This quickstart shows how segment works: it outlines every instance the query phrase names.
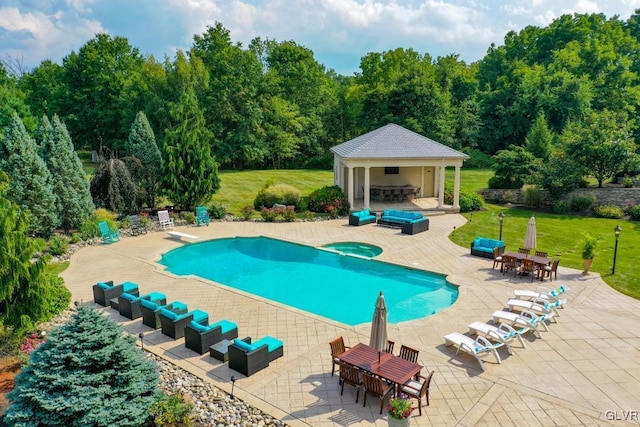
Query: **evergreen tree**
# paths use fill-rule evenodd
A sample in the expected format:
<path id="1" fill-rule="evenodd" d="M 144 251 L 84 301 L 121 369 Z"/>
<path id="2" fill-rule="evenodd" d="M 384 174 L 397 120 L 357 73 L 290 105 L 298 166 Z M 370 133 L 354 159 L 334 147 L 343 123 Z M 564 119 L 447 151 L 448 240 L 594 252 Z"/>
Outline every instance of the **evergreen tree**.
<path id="1" fill-rule="evenodd" d="M 105 208 L 113 212 L 128 214 L 136 214 L 139 210 L 139 195 L 140 191 L 138 187 L 132 179 L 128 168 L 122 160 L 113 158 L 100 162 L 97 166 L 90 184 L 90 190 L 95 206 Z"/>
<path id="2" fill-rule="evenodd" d="M 44 246 L 42 239 L 30 239 L 29 234 L 29 215 L 6 197 L 9 185 L 8 176 L 0 170 L 0 231 L 0 288 L 0 304 L 1 322 L 4 326 L 16 329 L 28 330 L 40 321 L 46 320 L 52 296 L 48 286 L 50 282 L 45 275 L 45 260 L 37 256 Z"/>
<path id="3" fill-rule="evenodd" d="M 52 331 L 47 340 L 31 353 L 29 362 L 15 378 L 15 388 L 8 396 L 10 404 L 5 416 L 5 422 L 10 426 L 142 426 L 148 420 L 150 408 L 159 396 L 159 375 L 155 363 L 144 358 L 142 351 L 135 346 L 135 337 L 124 335 L 121 327 L 87 305 L 80 305 L 70 322 Z"/>
<path id="4" fill-rule="evenodd" d="M 219 188 L 218 165 L 211 153 L 211 135 L 205 126 L 202 112 L 199 108 L 196 96 L 192 88 L 187 88 L 181 97 L 180 102 L 174 104 L 171 113 L 172 118 L 177 124 L 172 128 L 166 130 L 165 145 L 167 152 L 166 171 L 165 175 L 166 183 L 165 187 L 167 195 L 170 199 L 185 210 L 192 210 L 198 205 L 207 203 L 211 197 Z"/>
<path id="5" fill-rule="evenodd" d="M 44 163 L 48 165 L 52 150 L 53 142 L 53 127 L 51 123 L 45 114 L 36 128 L 34 133 L 34 137 L 37 149 L 38 155 L 46 162 Z"/>
<path id="6" fill-rule="evenodd" d="M 550 154 L 553 141 L 553 135 L 548 127 L 544 113 L 539 113 L 526 138 L 525 149 L 534 155 L 536 158 L 544 160 L 548 159 Z"/>
<path id="7" fill-rule="evenodd" d="M 30 211 L 31 215 L 30 232 L 42 235 L 50 235 L 59 223 L 55 210 L 55 199 L 53 188 L 52 178 L 43 160 L 38 156 L 35 143 L 26 130 L 20 118 L 14 113 L 10 124 L 5 129 L 0 142 L 0 170 L 6 172 L 9 177 L 10 184 L 7 197 L 21 207 Z"/>
<path id="8" fill-rule="evenodd" d="M 95 209 L 89 189 L 89 182 L 83 169 L 82 164 L 74 149 L 72 141 L 66 127 L 56 114 L 53 118 L 52 133 L 52 146 L 47 165 L 53 178 L 54 190 L 56 197 L 56 211 L 62 228 L 66 231 L 72 228 L 76 228 L 89 218 Z"/>
<path id="9" fill-rule="evenodd" d="M 155 136 L 146 116 L 143 112 L 138 112 L 135 120 L 132 125 L 128 138 L 125 145 L 127 156 L 138 160 L 134 163 L 139 163 L 139 172 L 133 174 L 133 178 L 140 187 L 144 195 L 145 201 L 148 207 L 154 207 L 160 183 L 162 170 L 162 156 L 156 144 Z"/>

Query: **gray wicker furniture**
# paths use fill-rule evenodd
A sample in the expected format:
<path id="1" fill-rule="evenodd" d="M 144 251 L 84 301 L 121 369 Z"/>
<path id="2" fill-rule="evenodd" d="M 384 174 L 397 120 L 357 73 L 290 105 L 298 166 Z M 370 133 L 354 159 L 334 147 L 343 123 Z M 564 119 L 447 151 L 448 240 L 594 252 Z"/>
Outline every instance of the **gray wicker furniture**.
<path id="1" fill-rule="evenodd" d="M 97 282 L 93 287 L 94 302 L 105 307 L 109 305 L 112 299 L 117 298 L 125 292 L 137 296 L 139 295 L 138 285 L 132 282 L 126 282 L 116 285 L 114 285 L 113 281 L 107 281 L 105 282 Z"/>
<path id="2" fill-rule="evenodd" d="M 185 346 L 201 355 L 209 351 L 211 346 L 223 340 L 230 340 L 238 337 L 238 329 L 236 324 L 227 320 L 222 320 L 210 325 L 204 325 L 195 321 L 191 321 L 185 326 L 184 330 Z"/>
<path id="3" fill-rule="evenodd" d="M 266 336 L 251 344 L 251 338 L 248 337 L 242 340 L 235 339 L 228 349 L 228 358 L 229 368 L 238 371 L 246 376 L 250 376 L 259 371 L 269 366 L 269 363 L 275 359 L 283 356 L 283 342 L 270 336 Z"/>
<path id="4" fill-rule="evenodd" d="M 141 308 L 141 301 L 146 300 L 154 303 L 160 306 L 166 304 L 166 297 L 163 293 L 153 292 L 142 296 L 136 296 L 128 293 L 124 293 L 118 297 L 118 303 L 120 315 L 132 320 L 142 317 Z"/>
<path id="5" fill-rule="evenodd" d="M 160 308 L 158 315 L 160 320 L 162 333 L 163 334 L 175 340 L 184 336 L 184 330 L 187 324 L 192 321 L 206 325 L 208 322 L 208 313 L 200 310 L 195 310 L 182 314 L 178 314 L 171 310 L 166 308 Z"/>
<path id="6" fill-rule="evenodd" d="M 178 314 L 182 314 L 188 311 L 187 305 L 178 301 L 165 305 L 158 304 L 148 300 L 141 300 L 141 312 L 144 325 L 148 326 L 154 329 L 161 329 L 161 322 L 159 316 L 159 312 L 161 308 L 166 308 Z"/>

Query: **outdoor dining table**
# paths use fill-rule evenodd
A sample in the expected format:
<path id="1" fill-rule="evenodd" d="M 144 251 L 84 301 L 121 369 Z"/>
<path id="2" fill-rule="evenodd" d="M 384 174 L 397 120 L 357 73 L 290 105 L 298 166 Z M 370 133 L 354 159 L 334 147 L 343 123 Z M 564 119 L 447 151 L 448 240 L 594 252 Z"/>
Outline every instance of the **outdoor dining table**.
<path id="1" fill-rule="evenodd" d="M 529 255 L 518 252 L 506 252 L 502 254 L 504 260 L 504 256 L 510 256 L 515 258 L 521 261 L 525 259 L 531 260 L 543 271 L 544 267 L 550 265 L 552 261 L 551 258 L 534 255 Z"/>
<path id="2" fill-rule="evenodd" d="M 404 384 L 420 372 L 423 366 L 401 358 L 390 353 L 381 352 L 363 343 L 359 343 L 336 357 L 343 362 L 355 366 L 360 369 L 371 374 L 394 383 L 399 386 Z"/>

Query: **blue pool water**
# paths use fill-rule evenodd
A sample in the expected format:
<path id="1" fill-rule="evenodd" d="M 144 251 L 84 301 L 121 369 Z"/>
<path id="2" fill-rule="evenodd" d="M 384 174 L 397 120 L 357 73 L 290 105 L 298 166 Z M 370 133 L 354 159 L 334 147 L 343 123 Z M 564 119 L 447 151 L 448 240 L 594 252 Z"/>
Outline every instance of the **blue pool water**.
<path id="1" fill-rule="evenodd" d="M 374 258 L 382 253 L 382 248 L 377 246 L 365 243 L 353 242 L 338 242 L 325 245 L 323 247 L 345 254 L 350 254 L 368 258 Z"/>
<path id="2" fill-rule="evenodd" d="M 448 283 L 442 275 L 357 257 L 342 255 L 306 246 L 264 237 L 238 237 L 212 240 L 183 246 L 164 254 L 159 262 L 176 275 L 195 275 L 275 301 L 350 325 L 355 325 L 371 321 L 377 296 L 381 290 L 386 298 L 389 324 L 426 317 L 452 305 L 458 297 L 458 288 Z"/>

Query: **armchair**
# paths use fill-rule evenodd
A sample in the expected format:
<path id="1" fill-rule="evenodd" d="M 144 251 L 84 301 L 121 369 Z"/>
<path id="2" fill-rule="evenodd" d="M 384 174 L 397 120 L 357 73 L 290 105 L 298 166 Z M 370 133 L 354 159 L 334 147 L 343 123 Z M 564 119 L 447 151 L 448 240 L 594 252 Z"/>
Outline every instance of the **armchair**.
<path id="1" fill-rule="evenodd" d="M 140 300 L 141 306 L 140 308 L 143 320 L 143 324 L 154 329 L 161 329 L 161 324 L 159 316 L 159 312 L 161 308 L 165 308 L 179 314 L 188 313 L 187 305 L 178 301 L 165 305 L 160 304 L 149 300 Z"/>
<path id="2" fill-rule="evenodd" d="M 251 344 L 251 338 L 247 338 L 240 340 L 236 338 L 228 348 L 229 368 L 237 371 L 247 376 L 251 375 L 269 366 L 269 363 L 275 359 L 283 356 L 283 342 L 270 336 L 266 336 Z"/>
<path id="3" fill-rule="evenodd" d="M 158 305 L 166 305 L 166 296 L 163 294 L 158 292 L 154 292 L 139 297 L 128 293 L 124 293 L 118 297 L 118 304 L 120 315 L 128 318 L 132 320 L 136 319 L 142 316 L 141 309 L 141 301 L 146 300 Z"/>
<path id="4" fill-rule="evenodd" d="M 125 282 L 121 284 L 114 285 L 113 281 L 102 281 L 96 283 L 93 287 L 94 303 L 104 306 L 110 305 L 111 299 L 117 298 L 125 292 L 137 296 L 139 295 L 138 285 L 131 282 Z"/>
<path id="5" fill-rule="evenodd" d="M 209 351 L 211 346 L 225 339 L 230 340 L 238 337 L 238 329 L 236 324 L 227 320 L 222 320 L 210 325 L 204 325 L 195 321 L 190 322 L 184 327 L 185 346 L 201 355 Z"/>
<path id="6" fill-rule="evenodd" d="M 161 325 L 162 333 L 163 334 L 175 340 L 184 336 L 184 330 L 187 324 L 192 321 L 206 325 L 208 322 L 208 313 L 200 310 L 194 310 L 183 314 L 179 314 L 169 309 L 162 307 L 158 312 Z"/>

